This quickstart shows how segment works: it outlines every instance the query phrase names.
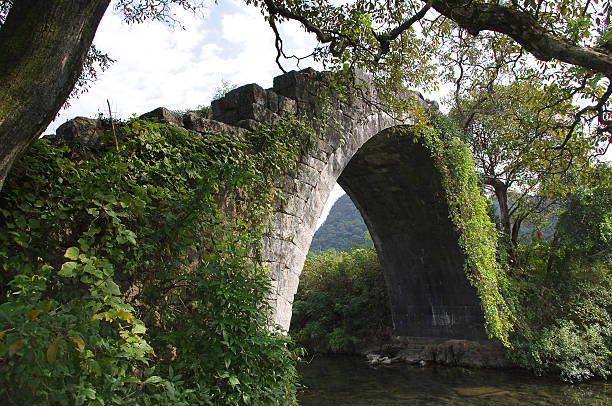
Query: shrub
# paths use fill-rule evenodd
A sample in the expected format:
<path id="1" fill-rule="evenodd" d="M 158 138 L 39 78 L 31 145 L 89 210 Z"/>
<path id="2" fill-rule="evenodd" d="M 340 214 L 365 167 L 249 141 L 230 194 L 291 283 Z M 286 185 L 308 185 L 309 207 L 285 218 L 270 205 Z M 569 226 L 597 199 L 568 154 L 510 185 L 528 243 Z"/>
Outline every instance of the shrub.
<path id="1" fill-rule="evenodd" d="M 389 303 L 381 267 L 375 249 L 371 247 L 339 252 L 332 250 L 317 255 L 312 253 L 308 255 L 300 280 L 300 285 L 294 300 L 292 321 L 290 331 L 297 343 L 317 352 L 328 353 L 352 353 L 361 345 L 385 339 L 389 333 L 391 326 Z"/>
<path id="2" fill-rule="evenodd" d="M 576 189 L 566 200 L 552 242 L 540 241 L 522 248 L 526 272 L 515 271 L 512 282 L 508 287 L 506 294 L 515 309 L 515 314 L 521 315 L 518 331 L 511 339 L 515 349 L 508 354 L 522 366 L 531 369 L 539 374 L 551 373 L 560 375 L 563 379 L 571 381 L 597 377 L 606 378 L 612 371 L 612 246 L 609 242 L 612 238 L 612 190 L 608 183 L 594 188 L 583 186 Z"/>
<path id="3" fill-rule="evenodd" d="M 310 142 L 312 133 L 298 120 L 285 120 L 272 127 L 263 127 L 243 139 L 221 136 L 201 136 L 173 126 L 134 120 L 118 131 L 119 150 L 105 148 L 91 157 L 63 145 L 55 147 L 47 140 L 37 140 L 15 167 L 0 196 L 0 269 L 0 374 L 0 396 L 12 404 L 103 404 L 180 405 L 201 404 L 256 405 L 293 404 L 294 358 L 288 337 L 269 328 L 267 317 L 269 281 L 266 271 L 257 265 L 257 252 L 262 231 L 258 227 L 268 216 L 269 203 L 275 196 L 274 180 L 279 172 L 291 167 Z M 228 219 L 226 211 L 239 214 Z"/>

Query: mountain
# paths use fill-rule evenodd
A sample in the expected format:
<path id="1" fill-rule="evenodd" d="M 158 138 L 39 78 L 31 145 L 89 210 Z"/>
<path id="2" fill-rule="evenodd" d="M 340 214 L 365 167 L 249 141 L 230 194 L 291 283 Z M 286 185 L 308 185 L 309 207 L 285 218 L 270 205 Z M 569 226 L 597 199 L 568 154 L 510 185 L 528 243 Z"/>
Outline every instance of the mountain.
<path id="1" fill-rule="evenodd" d="M 349 196 L 345 194 L 338 199 L 332 207 L 326 220 L 315 233 L 310 248 L 310 252 L 319 252 L 326 251 L 333 248 L 339 251 L 351 248 L 355 245 L 365 245 L 366 241 L 370 237 L 366 237 L 367 228 L 358 210 L 354 205 Z"/>

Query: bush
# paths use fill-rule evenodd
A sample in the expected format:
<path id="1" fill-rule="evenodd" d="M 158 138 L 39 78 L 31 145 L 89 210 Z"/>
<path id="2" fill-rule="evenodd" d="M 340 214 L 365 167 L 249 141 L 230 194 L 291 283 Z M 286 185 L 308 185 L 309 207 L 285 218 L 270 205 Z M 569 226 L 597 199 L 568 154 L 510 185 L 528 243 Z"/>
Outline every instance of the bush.
<path id="1" fill-rule="evenodd" d="M 506 294 L 515 309 L 515 314 L 521 315 L 518 332 L 511 338 L 515 349 L 508 354 L 521 365 L 540 374 L 550 373 L 559 374 L 566 381 L 582 380 L 594 377 L 606 378 L 612 371 L 612 243 L 612 188 L 608 183 L 592 188 L 581 186 L 567 198 L 552 241 L 539 241 L 530 246 L 522 247 L 523 262 L 526 266 L 526 272 L 516 271 Z"/>
<path id="2" fill-rule="evenodd" d="M 297 343 L 311 350 L 324 353 L 350 353 L 355 351 L 359 346 L 387 338 L 391 328 L 391 313 L 382 271 L 375 249 L 371 247 L 339 252 L 332 250 L 318 254 L 309 254 L 300 278 L 300 285 L 293 304 L 293 313 L 290 331 Z"/>
<path id="3" fill-rule="evenodd" d="M 262 230 L 257 227 L 267 219 L 269 203 L 276 193 L 272 184 L 279 172 L 287 169 L 311 142 L 311 133 L 297 120 L 284 121 L 272 127 L 262 127 L 244 140 L 223 136 L 200 136 L 175 127 L 135 120 L 117 133 L 120 149 L 116 151 L 108 133 L 105 143 L 113 146 L 91 155 L 62 145 L 55 147 L 47 140 L 37 140 L 13 170 L 0 196 L 0 269 L 0 374 L 0 396 L 12 404 L 95 404 L 188 405 L 195 404 L 262 405 L 294 404 L 295 357 L 287 337 L 270 329 L 267 321 L 269 281 L 266 271 L 257 265 L 256 257 Z M 238 213 L 227 219 L 225 212 Z"/>

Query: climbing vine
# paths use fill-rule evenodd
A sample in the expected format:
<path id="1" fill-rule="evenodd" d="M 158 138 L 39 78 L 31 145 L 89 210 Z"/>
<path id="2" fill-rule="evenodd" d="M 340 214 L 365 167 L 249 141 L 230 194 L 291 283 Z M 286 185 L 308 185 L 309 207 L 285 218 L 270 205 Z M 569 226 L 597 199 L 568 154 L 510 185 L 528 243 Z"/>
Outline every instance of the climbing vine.
<path id="1" fill-rule="evenodd" d="M 487 212 L 486 199 L 482 194 L 471 153 L 467 145 L 461 141 L 452 122 L 440 113 L 432 111 L 430 125 L 422 125 L 418 127 L 424 143 L 428 148 L 440 175 L 453 223 L 459 232 L 459 243 L 466 256 L 465 270 L 471 284 L 477 288 L 483 310 L 488 334 L 501 340 L 504 345 L 509 346 L 509 334 L 512 329 L 513 316 L 501 292 L 501 288 L 505 281 L 504 274 L 497 260 L 497 231 Z"/>
<path id="2" fill-rule="evenodd" d="M 223 135 L 200 135 L 170 125 L 134 120 L 117 131 L 118 151 L 110 134 L 102 135 L 102 149 L 93 152 L 44 139 L 37 140 L 13 170 L 0 196 L 0 374 L 0 396 L 10 404 L 131 404 L 150 405 L 167 404 L 294 405 L 295 354 L 287 337 L 270 329 L 268 316 L 269 275 L 257 262 L 258 250 L 271 201 L 277 197 L 276 179 L 294 166 L 298 156 L 313 144 L 313 132 L 300 120 L 288 119 L 271 126 L 263 126 L 243 138 Z"/>

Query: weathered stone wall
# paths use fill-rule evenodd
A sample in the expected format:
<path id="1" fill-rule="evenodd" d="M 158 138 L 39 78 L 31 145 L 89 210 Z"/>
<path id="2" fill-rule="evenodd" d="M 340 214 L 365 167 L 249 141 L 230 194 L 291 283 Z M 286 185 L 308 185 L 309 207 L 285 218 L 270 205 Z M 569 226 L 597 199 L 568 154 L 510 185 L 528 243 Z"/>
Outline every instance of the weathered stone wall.
<path id="1" fill-rule="evenodd" d="M 143 115 L 202 133 L 224 133 L 239 136 L 259 123 L 275 122 L 287 113 L 307 117 L 317 131 L 316 147 L 301 158 L 297 170 L 278 180 L 285 197 L 276 203 L 269 234 L 263 241 L 263 257 L 272 274 L 275 297 L 271 298 L 274 310 L 273 319 L 285 329 L 289 328 L 293 298 L 298 286 L 299 278 L 318 220 L 335 182 L 339 181 L 360 210 L 372 236 L 383 267 L 390 298 L 394 326 L 398 335 L 477 339 L 484 339 L 483 317 L 475 291 L 468 283 L 463 270 L 464 259 L 457 243 L 457 236 L 448 217 L 448 211 L 437 173 L 426 150 L 409 136 L 400 136 L 390 128 L 410 124 L 410 118 L 400 123 L 374 107 L 379 102 L 367 77 L 359 77 L 355 92 L 344 99 L 335 98 L 326 83 L 328 75 L 309 69 L 276 77 L 272 89 L 265 89 L 253 83 L 230 91 L 223 98 L 212 102 L 212 120 L 193 113 L 180 114 L 161 108 Z M 58 134 L 65 132 L 69 137 L 75 126 L 98 128 L 96 122 L 67 124 L 58 129 Z M 417 92 L 404 95 L 427 108 L 427 103 Z"/>

